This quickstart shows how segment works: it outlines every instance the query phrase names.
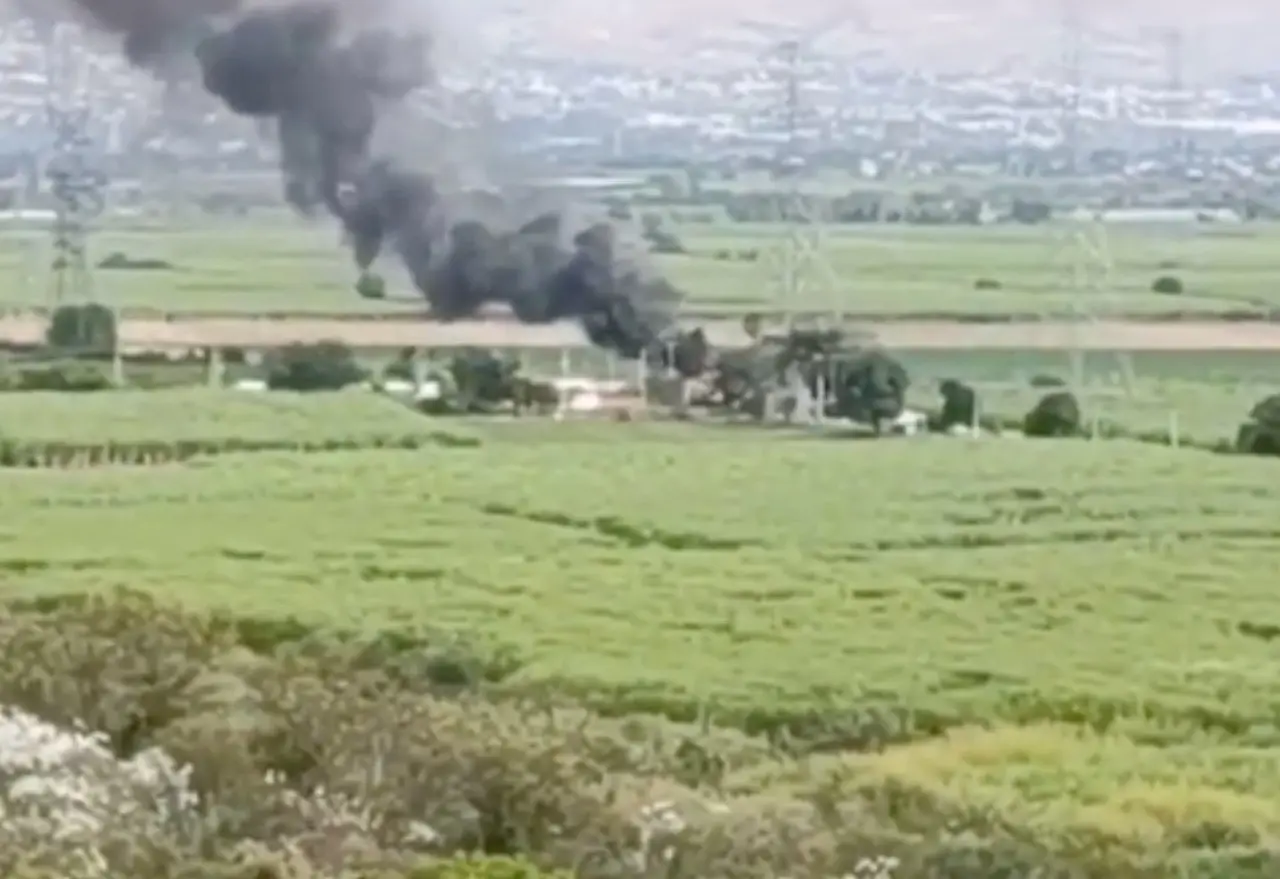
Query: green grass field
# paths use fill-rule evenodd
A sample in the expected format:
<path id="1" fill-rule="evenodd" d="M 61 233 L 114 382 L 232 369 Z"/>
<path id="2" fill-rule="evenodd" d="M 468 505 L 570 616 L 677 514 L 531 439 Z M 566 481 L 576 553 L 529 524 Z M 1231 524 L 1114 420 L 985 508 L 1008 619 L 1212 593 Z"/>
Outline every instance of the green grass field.
<path id="1" fill-rule="evenodd" d="M 301 395 L 187 387 L 163 387 L 156 389 L 132 389 L 83 395 L 48 392 L 0 393 L 0 440 L 32 447 L 54 443 L 86 448 L 98 444 L 205 444 L 213 450 L 239 442 L 253 448 L 338 445 L 365 447 L 424 442 L 442 432 L 469 431 L 477 421 L 451 418 L 427 420 L 402 405 L 358 388 L 336 394 Z M 1142 378 L 1129 387 L 1114 376 L 1090 376 L 1090 384 L 1077 391 L 1087 421 L 1131 435 L 1160 435 L 1173 429 L 1184 442 L 1210 446 L 1231 439 L 1256 402 L 1280 390 L 1280 383 L 1247 378 L 1204 383 L 1178 378 Z M 980 395 L 982 413 L 1009 423 L 1018 421 L 1047 391 L 1030 386 L 1027 372 L 997 376 L 947 367 L 968 365 L 962 360 L 921 364 L 933 370 L 920 369 L 908 358 L 914 384 L 908 394 L 908 404 L 928 412 L 940 408 L 939 379 L 955 375 L 970 382 Z M 546 424 L 549 437 L 575 436 L 582 426 Z M 520 430 L 541 430 L 534 424 Z"/>
<path id="2" fill-rule="evenodd" d="M 1280 778 L 1264 750 L 1277 744 L 1276 639 L 1280 637 L 1271 577 L 1280 557 L 1269 462 L 1117 443 L 990 441 L 842 443 L 785 435 L 738 435 L 682 425 L 612 425 L 468 424 L 485 445 L 467 449 L 219 457 L 190 467 L 9 474 L 0 504 L 0 595 L 22 597 L 137 587 L 190 606 L 364 628 L 430 625 L 512 651 L 522 664 L 506 691 L 570 693 L 609 713 L 643 710 L 762 729 L 785 724 L 823 748 L 899 743 L 882 752 L 853 752 L 793 765 L 770 763 L 728 780 L 740 792 L 901 790 L 938 816 L 992 814 L 1043 839 L 1072 840 L 1155 853 L 1182 851 L 1211 826 L 1237 840 L 1274 840 L 1280 832 Z"/>
<path id="3" fill-rule="evenodd" d="M 753 755 L 730 766 L 716 788 L 734 828 L 804 827 L 803 803 L 836 803 L 846 826 L 873 826 L 908 848 L 921 840 L 1020 840 L 1073 864 L 1106 864 L 1098 879 L 1232 876 L 1229 858 L 1280 849 L 1277 658 L 1280 626 L 1271 578 L 1280 558 L 1272 461 L 1120 441 L 947 440 L 843 441 L 819 432 L 668 423 L 609 424 L 525 420 L 427 419 L 367 391 L 300 396 L 200 389 L 0 395 L 0 453 L 6 488 L 0 495 L 0 600 L 141 589 L 189 608 L 364 631 L 425 628 L 515 659 L 488 697 L 572 701 L 640 725 L 639 714 L 734 728 L 732 750 Z M 1085 416 L 1136 433 L 1177 429 L 1188 442 L 1228 440 L 1255 401 L 1280 389 L 1280 358 L 1262 353 L 1150 353 L 1131 358 L 1137 381 L 1126 390 L 1118 357 L 1095 353 L 1077 365 L 1065 353 L 896 351 L 912 375 L 911 404 L 937 406 L 936 381 L 952 376 L 975 384 L 987 413 L 1016 419 L 1040 396 L 1032 376 L 1083 374 Z M 118 305 L 167 311 L 366 311 L 333 230 L 283 223 L 275 227 L 103 232 L 96 248 L 174 261 L 174 272 L 98 272 L 98 295 Z M 1065 268 L 1053 268 L 1046 234 L 1021 230 L 913 230 L 835 232 L 830 249 L 839 282 L 797 304 L 870 312 L 1062 310 L 1068 303 Z M 1095 300 L 1099 311 L 1228 310 L 1239 300 L 1280 301 L 1269 285 L 1276 231 L 1263 226 L 1183 239 L 1116 232 L 1114 291 Z M 765 264 L 714 260 L 716 250 L 767 248 L 769 229 L 688 227 L 680 231 L 696 255 L 656 258 L 700 305 L 739 311 L 776 302 Z M 0 235 L 0 270 L 9 272 L 8 307 L 45 303 L 39 252 L 16 232 Z M 1156 273 L 1179 273 L 1192 293 L 1163 298 L 1144 291 Z M 569 371 L 603 374 L 610 368 L 598 352 L 574 352 Z M 935 865 L 907 876 L 991 877 Z M 386 309 L 417 309 L 417 299 L 404 290 Z M 559 372 L 557 357 L 530 363 L 537 373 Z M 977 277 L 1001 281 L 1002 290 L 974 292 Z M 656 784 L 693 793 L 663 769 Z M 669 744 L 691 727 L 660 726 Z M 200 363 L 174 366 L 201 382 Z"/>
<path id="4" fill-rule="evenodd" d="M 817 800 L 867 814 L 875 831 L 906 843 L 958 826 L 983 841 L 992 826 L 1074 863 L 1107 864 L 1127 876 L 1216 876 L 1231 853 L 1265 851 L 1280 839 L 1280 778 L 1270 752 L 1279 742 L 1276 646 L 1280 634 L 1270 575 L 1280 561 L 1271 461 L 1117 441 L 952 440 L 840 441 L 815 433 L 685 424 L 424 418 L 367 392 L 302 397 L 199 390 L 0 395 L 5 442 L 68 444 L 204 443 L 204 455 L 172 466 L 7 469 L 0 499 L 0 601 L 139 589 L 192 609 L 357 631 L 427 630 L 505 659 L 489 698 L 569 700 L 677 738 L 691 727 L 658 726 L 651 715 L 768 735 L 780 750 L 763 760 L 764 740 L 720 739 L 730 762 L 717 786 L 735 823 Z M 1247 388 L 1166 379 L 1158 386 L 1189 409 L 1198 399 L 1205 424 Z M 674 776 L 660 774 L 658 789 L 693 796 Z M 413 450 L 395 450 L 388 436 L 415 439 Z"/>
<path id="5" fill-rule="evenodd" d="M 120 306 L 165 311 L 294 311 L 331 312 L 420 309 L 420 300 L 401 272 L 387 269 L 393 300 L 373 305 L 354 294 L 355 272 L 333 226 L 284 217 L 235 223 L 210 221 L 203 226 L 108 228 L 94 236 L 95 260 L 117 250 L 135 258 L 169 259 L 174 270 L 99 270 L 94 277 L 96 296 Z M 1075 298 L 1070 256 L 1047 230 L 1027 228 L 845 227 L 831 230 L 824 251 L 830 274 L 818 272 L 791 307 L 842 310 L 849 313 L 1068 313 Z M 1173 311 L 1267 310 L 1280 301 L 1275 282 L 1277 232 L 1274 226 L 1150 229 L 1113 228 L 1108 239 L 1113 270 L 1107 278 L 1091 270 L 1089 305 L 1098 314 L 1142 314 Z M 782 241 L 782 230 L 766 224 L 683 225 L 676 230 L 691 254 L 653 257 L 657 267 L 687 291 L 689 307 L 704 311 L 766 308 L 780 304 L 768 251 Z M 0 271 L 7 281 L 1 305 L 13 308 L 48 305 L 48 241 L 42 232 L 10 230 L 0 233 Z M 1150 293 L 1151 282 L 1161 274 L 1177 274 L 1187 286 L 1184 295 L 1173 297 Z M 759 250 L 758 261 L 716 258 L 719 253 Z M 979 278 L 998 282 L 1001 289 L 975 290 Z"/>
<path id="6" fill-rule="evenodd" d="M 222 393 L 197 388 L 88 394 L 45 392 L 0 394 L 0 436 L 31 442 L 98 442 L 109 443 L 242 440 L 253 442 L 298 442 L 424 435 L 430 433 L 434 425 L 406 408 L 361 390 L 321 395 Z"/>

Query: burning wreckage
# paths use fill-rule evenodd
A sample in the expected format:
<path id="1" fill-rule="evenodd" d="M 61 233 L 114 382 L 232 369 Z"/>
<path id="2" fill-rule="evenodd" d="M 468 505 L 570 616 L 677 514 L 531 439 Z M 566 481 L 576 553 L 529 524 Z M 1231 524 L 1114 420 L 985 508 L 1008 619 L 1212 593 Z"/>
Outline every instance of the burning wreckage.
<path id="1" fill-rule="evenodd" d="M 303 0 L 289 4 L 268 0 L 70 0 L 94 26 L 122 38 L 122 49 L 132 63 L 166 79 L 196 78 L 233 113 L 275 123 L 285 199 L 302 214 L 325 210 L 341 224 L 359 273 L 358 293 L 379 296 L 383 287 L 372 266 L 385 251 L 400 260 L 437 320 L 463 320 L 494 304 L 507 306 L 518 321 L 533 324 L 578 320 L 590 342 L 623 358 L 644 361 L 690 379 L 710 376 L 709 398 L 724 408 L 755 412 L 778 385 L 812 388 L 834 413 L 877 424 L 901 411 L 907 376 L 897 363 L 880 352 L 843 351 L 840 338 L 795 332 L 779 345 L 762 344 L 745 351 L 713 352 L 702 330 L 682 331 L 674 319 L 680 291 L 622 256 L 612 227 L 605 223 L 574 229 L 563 210 L 518 220 L 493 221 L 494 211 L 470 210 L 466 200 L 442 190 L 441 181 L 394 155 L 376 154 L 373 145 L 378 122 L 417 89 L 429 89 L 435 81 L 429 35 L 416 22 L 403 20 L 405 5 L 381 0 Z"/>

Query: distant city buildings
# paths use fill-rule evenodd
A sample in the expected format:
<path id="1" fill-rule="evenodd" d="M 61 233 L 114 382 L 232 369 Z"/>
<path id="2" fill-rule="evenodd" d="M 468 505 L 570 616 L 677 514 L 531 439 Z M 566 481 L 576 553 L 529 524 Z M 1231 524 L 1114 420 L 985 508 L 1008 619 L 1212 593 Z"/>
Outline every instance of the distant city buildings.
<path id="1" fill-rule="evenodd" d="M 675 76 L 633 68 L 510 53 L 488 69 L 472 70 L 466 80 L 444 76 L 445 99 L 421 99 L 423 115 L 456 128 L 477 128 L 502 154 L 535 156 L 541 169 L 569 173 L 589 167 L 696 164 L 733 169 L 776 163 L 789 142 L 810 170 L 832 165 L 870 181 L 992 176 L 1017 180 L 1109 175 L 1131 182 L 1149 180 L 1221 181 L 1227 187 L 1258 186 L 1280 170 L 1280 79 L 1255 78 L 1211 89 L 1162 89 L 1149 84 L 1117 82 L 1081 86 L 1077 99 L 1059 82 L 996 75 L 938 76 L 820 59 L 795 66 L 797 112 L 788 117 L 783 108 L 786 91 L 776 73 L 749 59 L 725 54 L 722 64 L 703 52 L 696 69 Z M 193 86 L 164 88 L 97 43 L 92 49 L 82 43 L 55 69 L 33 26 L 20 20 L 0 27 L 0 156 L 11 158 L 46 151 L 51 137 L 42 107 L 53 89 L 71 90 L 94 108 L 93 133 L 116 177 L 159 166 L 245 170 L 272 166 L 270 143 L 249 120 L 233 117 Z"/>

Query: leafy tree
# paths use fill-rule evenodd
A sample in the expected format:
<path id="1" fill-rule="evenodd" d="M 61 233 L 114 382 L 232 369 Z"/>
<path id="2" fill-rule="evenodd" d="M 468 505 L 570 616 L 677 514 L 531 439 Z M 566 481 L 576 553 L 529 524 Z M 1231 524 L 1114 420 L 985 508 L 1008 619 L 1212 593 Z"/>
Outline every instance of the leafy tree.
<path id="1" fill-rule="evenodd" d="M 905 395 L 910 383 L 908 373 L 898 361 L 882 349 L 871 349 L 835 363 L 834 376 L 835 414 L 857 422 L 871 425 L 878 435 L 883 429 L 884 423 L 898 417 L 905 409 Z"/>
<path id="2" fill-rule="evenodd" d="M 711 347 L 702 329 L 698 328 L 688 332 L 682 332 L 668 345 L 663 346 L 661 359 L 662 365 L 673 370 L 680 375 L 687 378 L 693 378 L 703 375 L 707 370 L 711 356 Z"/>
<path id="3" fill-rule="evenodd" d="M 711 374 L 711 391 L 723 406 L 728 409 L 749 414 L 757 418 L 762 417 L 769 384 L 775 375 L 775 358 L 771 353 L 758 347 L 730 350 L 720 353 Z"/>
<path id="4" fill-rule="evenodd" d="M 508 356 L 501 356 L 490 350 L 472 348 L 463 350 L 450 361 L 449 369 L 461 408 L 465 411 L 484 411 L 516 399 L 517 388 L 516 383 L 520 365 L 516 358 Z"/>
<path id="5" fill-rule="evenodd" d="M 75 305 L 66 305 L 56 308 L 46 332 L 46 342 L 50 347 L 74 356 L 89 357 L 112 357 L 117 347 L 117 330 L 115 312 L 99 303 L 86 303 Z"/>

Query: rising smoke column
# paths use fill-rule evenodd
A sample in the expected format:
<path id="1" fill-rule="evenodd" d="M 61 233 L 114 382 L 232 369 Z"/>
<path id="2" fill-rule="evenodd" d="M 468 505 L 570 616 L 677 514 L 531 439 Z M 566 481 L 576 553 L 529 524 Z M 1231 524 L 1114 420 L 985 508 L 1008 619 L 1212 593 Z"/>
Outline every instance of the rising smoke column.
<path id="1" fill-rule="evenodd" d="M 241 7 L 241 0 L 71 0 L 91 24 L 123 38 L 122 49 L 131 63 L 156 71 L 165 70 L 168 62 L 189 52 L 189 47 L 208 33 L 213 20 L 232 15 Z M 60 0 L 30 0 L 21 5 L 38 19 L 49 20 Z"/>
<path id="2" fill-rule="evenodd" d="M 344 40 L 337 6 L 310 4 L 251 11 L 228 28 L 203 39 L 195 49 L 205 87 L 236 114 L 273 120 L 277 123 L 286 199 L 307 214 L 321 203 L 339 217 L 344 209 L 338 196 L 342 184 L 354 181 L 368 163 L 369 144 L 379 117 L 379 103 L 401 101 L 411 90 L 427 84 L 426 37 L 415 34 L 396 36 L 385 30 L 364 31 Z"/>
<path id="3" fill-rule="evenodd" d="M 440 320 L 470 317 L 492 302 L 509 305 L 518 319 L 532 324 L 577 318 L 592 342 L 631 359 L 663 351 L 658 338 L 672 328 L 671 308 L 679 294 L 669 283 L 646 277 L 640 268 L 620 258 L 613 228 L 602 223 L 574 232 L 561 213 L 552 212 L 508 229 L 460 214 L 452 199 L 443 198 L 434 180 L 391 157 L 370 156 L 370 144 L 381 114 L 415 89 L 432 85 L 428 36 L 394 21 L 388 26 L 351 29 L 351 19 L 379 5 L 368 0 L 283 3 L 258 0 L 74 0 L 98 26 L 122 36 L 124 51 L 133 63 L 164 75 L 194 60 L 204 87 L 237 114 L 276 123 L 286 200 L 307 214 L 322 206 L 342 223 L 359 269 L 367 272 L 384 249 L 398 256 Z"/>

